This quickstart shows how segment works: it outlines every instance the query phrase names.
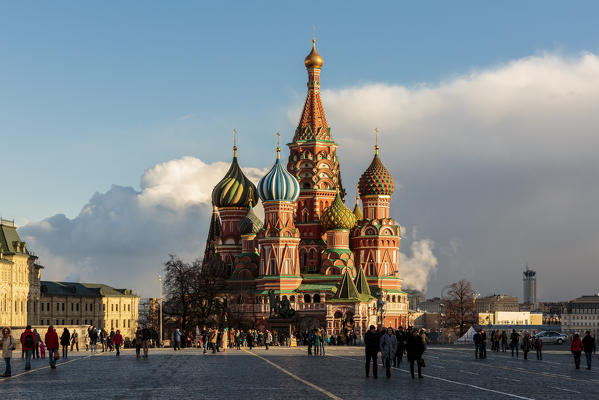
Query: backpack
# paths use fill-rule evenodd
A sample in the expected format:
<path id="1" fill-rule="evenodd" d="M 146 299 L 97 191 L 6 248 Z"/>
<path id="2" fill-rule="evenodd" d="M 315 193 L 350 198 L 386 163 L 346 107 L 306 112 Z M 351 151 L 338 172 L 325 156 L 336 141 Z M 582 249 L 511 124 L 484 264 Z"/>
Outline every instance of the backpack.
<path id="1" fill-rule="evenodd" d="M 31 348 L 33 348 L 35 344 L 34 340 L 33 335 L 34 334 L 30 333 L 24 337 L 24 347 Z"/>

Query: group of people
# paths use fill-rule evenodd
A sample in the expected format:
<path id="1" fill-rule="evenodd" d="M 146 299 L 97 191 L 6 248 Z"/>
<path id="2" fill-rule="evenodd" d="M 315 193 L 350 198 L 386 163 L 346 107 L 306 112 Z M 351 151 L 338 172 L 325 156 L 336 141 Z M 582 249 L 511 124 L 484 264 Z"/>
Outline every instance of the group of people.
<path id="1" fill-rule="evenodd" d="M 250 329 L 246 331 L 238 329 L 228 328 L 208 328 L 204 327 L 197 339 L 197 346 L 203 349 L 203 354 L 210 350 L 214 353 L 222 351 L 225 352 L 230 347 L 240 350 L 243 346 L 249 348 L 250 350 L 257 346 L 264 346 L 267 351 L 271 345 L 280 345 L 282 337 L 275 331 L 271 331 L 267 329 L 260 330 Z"/>
<path id="2" fill-rule="evenodd" d="M 402 361 L 405 352 L 410 366 L 411 377 L 415 379 L 415 365 L 417 366 L 418 378 L 423 378 L 422 369 L 425 365 L 424 359 L 422 357 L 426 349 L 426 343 L 427 341 L 425 332 L 414 328 L 408 328 L 405 332 L 402 326 L 395 330 L 391 327 L 385 329 L 371 325 L 364 338 L 365 344 L 366 361 L 365 365 L 366 377 L 369 378 L 371 360 L 373 378 L 377 378 L 378 369 L 377 364 L 378 353 L 381 353 L 382 360 L 386 370 L 386 377 L 390 379 L 391 373 L 391 366 L 395 367 L 399 367 Z"/>
<path id="3" fill-rule="evenodd" d="M 534 349 L 536 353 L 537 360 L 543 360 L 543 340 L 539 335 L 533 336 L 527 331 L 522 335 L 513 328 L 509 338 L 509 347 L 511 350 L 511 356 L 519 359 L 519 350 L 522 350 L 524 360 L 528 359 L 528 353 Z M 584 338 L 581 339 L 579 334 L 574 334 L 570 342 L 571 351 L 574 357 L 576 370 L 580 368 L 580 363 L 582 352 L 586 353 L 587 369 L 591 369 L 592 354 L 596 352 L 595 338 L 591 336 L 590 331 L 586 331 Z M 479 329 L 473 336 L 473 340 L 475 347 L 475 359 L 486 359 L 487 336 L 484 329 Z M 508 335 L 504 330 L 501 333 L 497 330 L 491 332 L 491 350 L 498 352 L 500 343 L 503 352 L 507 351 L 508 343 Z"/>
<path id="4" fill-rule="evenodd" d="M 32 357 L 39 358 L 40 348 L 42 357 L 45 358 L 45 352 L 48 350 L 50 367 L 56 369 L 56 361 L 59 357 L 59 338 L 57 333 L 51 324 L 48 328 L 43 341 L 37 330 L 32 330 L 30 325 L 27 325 L 26 329 L 21 335 L 20 340 L 22 351 L 22 356 L 25 360 L 25 370 L 31 370 L 31 361 Z M 6 327 L 2 329 L 2 336 L 0 339 L 0 343 L 2 350 L 2 356 L 5 361 L 5 371 L 0 377 L 10 377 L 12 373 L 11 362 L 12 354 L 15 349 L 17 343 L 11 333 L 10 328 Z"/>

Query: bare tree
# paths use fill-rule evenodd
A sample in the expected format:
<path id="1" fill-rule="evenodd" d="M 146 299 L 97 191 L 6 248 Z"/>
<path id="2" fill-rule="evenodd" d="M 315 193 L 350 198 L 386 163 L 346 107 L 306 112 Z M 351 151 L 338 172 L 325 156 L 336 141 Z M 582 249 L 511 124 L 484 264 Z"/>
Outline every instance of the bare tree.
<path id="1" fill-rule="evenodd" d="M 445 327 L 451 329 L 460 337 L 476 322 L 475 303 L 475 292 L 472 287 L 470 281 L 464 279 L 452 284 L 447 294 L 443 300 L 445 308 L 445 318 L 444 323 Z"/>
<path id="2" fill-rule="evenodd" d="M 168 261 L 164 263 L 166 275 L 164 281 L 166 302 L 164 306 L 164 312 L 168 315 L 178 318 L 183 332 L 196 325 L 213 324 L 221 325 L 230 314 L 227 299 L 222 294 L 223 279 L 226 275 L 226 267 L 217 255 L 206 262 L 198 259 L 191 263 L 184 262 L 175 256 L 171 255 Z"/>

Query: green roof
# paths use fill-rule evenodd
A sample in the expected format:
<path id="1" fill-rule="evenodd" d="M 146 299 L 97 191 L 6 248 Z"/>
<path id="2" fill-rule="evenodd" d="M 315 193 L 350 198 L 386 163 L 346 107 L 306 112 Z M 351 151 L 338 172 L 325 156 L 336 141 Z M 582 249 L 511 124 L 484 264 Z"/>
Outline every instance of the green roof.
<path id="1" fill-rule="evenodd" d="M 292 290 L 274 290 L 274 294 L 297 294 Z M 269 294 L 269 290 L 263 290 L 261 291 L 256 291 L 255 294 L 262 295 L 267 295 Z"/>
<path id="2" fill-rule="evenodd" d="M 332 291 L 332 289 L 336 287 L 336 283 L 316 283 L 314 284 L 301 284 L 296 290 L 297 292 L 312 291 Z"/>
<path id="3" fill-rule="evenodd" d="M 334 299 L 341 299 L 345 300 L 354 299 L 358 299 L 359 293 L 354 283 L 349 274 L 348 270 L 346 269 L 338 289 L 335 294 Z"/>
<path id="4" fill-rule="evenodd" d="M 113 297 L 138 297 L 129 289 L 116 289 L 104 284 L 69 282 L 40 281 L 40 284 L 42 295 L 55 296 L 66 296 L 89 297 L 102 297 L 106 296 Z"/>
<path id="5" fill-rule="evenodd" d="M 17 232 L 17 229 L 13 222 L 2 219 L 0 221 L 0 248 L 3 252 L 10 253 L 22 253 L 19 249 L 15 247 L 15 242 L 19 243 L 23 243 L 23 242 Z"/>
<path id="6" fill-rule="evenodd" d="M 357 275 L 355 281 L 356 288 L 360 294 L 368 296 L 371 296 L 371 292 L 365 275 L 363 270 L 361 266 L 359 266 L 358 269 Z"/>

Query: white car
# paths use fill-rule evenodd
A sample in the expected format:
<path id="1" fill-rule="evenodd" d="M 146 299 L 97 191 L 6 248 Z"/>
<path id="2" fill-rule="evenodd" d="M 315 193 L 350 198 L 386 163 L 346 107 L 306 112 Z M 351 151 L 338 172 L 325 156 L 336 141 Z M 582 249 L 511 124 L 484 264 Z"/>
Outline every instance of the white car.
<path id="1" fill-rule="evenodd" d="M 547 343 L 562 344 L 567 341 L 567 336 L 564 334 L 558 332 L 552 331 L 543 331 L 536 334 L 535 337 L 540 337 L 543 343 Z"/>

